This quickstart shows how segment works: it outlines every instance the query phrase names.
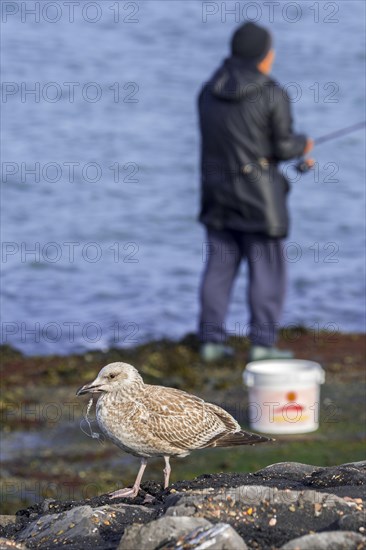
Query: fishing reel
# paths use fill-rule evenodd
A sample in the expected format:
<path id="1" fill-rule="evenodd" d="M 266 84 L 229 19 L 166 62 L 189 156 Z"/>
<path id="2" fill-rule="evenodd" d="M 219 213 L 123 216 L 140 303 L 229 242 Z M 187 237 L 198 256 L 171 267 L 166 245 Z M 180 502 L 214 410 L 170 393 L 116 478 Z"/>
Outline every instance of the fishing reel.
<path id="1" fill-rule="evenodd" d="M 312 140 L 312 144 L 317 146 L 324 143 L 354 132 L 366 126 L 366 121 L 362 121 L 364 122 L 357 123 L 351 126 L 334 131 L 319 137 L 314 140 Z M 295 165 L 295 169 L 298 173 L 302 174 L 306 173 L 310 170 L 315 166 L 315 161 L 312 159 L 307 159 L 303 158 Z"/>
<path id="2" fill-rule="evenodd" d="M 315 163 L 314 159 L 306 159 L 302 158 L 295 166 L 295 170 L 300 174 L 304 174 L 308 172 L 314 167 Z"/>

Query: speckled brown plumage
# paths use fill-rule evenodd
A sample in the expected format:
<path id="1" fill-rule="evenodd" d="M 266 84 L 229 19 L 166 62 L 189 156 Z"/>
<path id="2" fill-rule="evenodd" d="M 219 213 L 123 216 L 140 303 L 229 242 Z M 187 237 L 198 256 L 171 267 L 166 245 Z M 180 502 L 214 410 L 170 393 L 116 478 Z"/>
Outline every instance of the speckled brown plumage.
<path id="1" fill-rule="evenodd" d="M 84 386 L 78 390 L 78 395 L 89 393 L 101 393 L 97 403 L 97 421 L 100 428 L 107 437 L 123 450 L 141 458 L 141 466 L 134 488 L 115 492 L 112 496 L 135 496 L 138 492 L 143 472 L 146 466 L 147 458 L 154 457 L 164 457 L 166 465 L 165 472 L 165 486 L 168 486 L 170 470 L 169 461 L 170 456 L 185 457 L 192 451 L 209 447 L 226 447 L 234 445 L 245 445 L 268 441 L 268 438 L 242 431 L 237 421 L 223 409 L 185 392 L 172 388 L 144 384 L 142 377 L 133 366 L 123 363 L 112 363 L 103 368 L 92 383 Z"/>

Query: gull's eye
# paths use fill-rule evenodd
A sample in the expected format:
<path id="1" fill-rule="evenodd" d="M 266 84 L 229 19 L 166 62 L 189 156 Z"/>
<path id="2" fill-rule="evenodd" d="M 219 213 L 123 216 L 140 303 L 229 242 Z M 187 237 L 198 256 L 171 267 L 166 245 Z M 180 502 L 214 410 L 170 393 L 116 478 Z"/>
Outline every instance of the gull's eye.
<path id="1" fill-rule="evenodd" d="M 111 373 L 109 376 L 110 379 L 114 379 L 116 376 L 116 374 Z"/>

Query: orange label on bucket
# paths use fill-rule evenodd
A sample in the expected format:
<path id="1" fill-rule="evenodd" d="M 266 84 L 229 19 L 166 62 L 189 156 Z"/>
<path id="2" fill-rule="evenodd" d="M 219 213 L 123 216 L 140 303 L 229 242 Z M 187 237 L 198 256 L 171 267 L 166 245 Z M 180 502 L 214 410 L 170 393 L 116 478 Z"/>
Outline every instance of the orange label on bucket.
<path id="1" fill-rule="evenodd" d="M 318 423 L 319 391 L 318 386 L 311 386 L 297 389 L 286 388 L 281 390 L 265 387 L 255 388 L 251 388 L 250 394 L 249 411 L 250 422 L 252 427 L 260 431 L 274 431 L 279 426 L 282 433 L 296 433 L 297 430 L 302 431 L 309 431 L 317 429 Z"/>

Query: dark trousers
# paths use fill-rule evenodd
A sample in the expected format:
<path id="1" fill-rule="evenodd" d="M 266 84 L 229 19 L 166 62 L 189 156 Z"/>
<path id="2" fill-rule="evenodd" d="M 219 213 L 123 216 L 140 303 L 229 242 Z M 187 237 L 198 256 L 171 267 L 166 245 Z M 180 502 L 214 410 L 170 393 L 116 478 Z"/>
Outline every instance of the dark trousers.
<path id="1" fill-rule="evenodd" d="M 225 322 L 231 293 L 234 281 L 239 269 L 240 263 L 244 258 L 248 263 L 249 276 L 248 295 L 248 304 L 250 311 L 250 322 L 249 327 L 244 327 L 243 323 L 236 323 L 237 327 L 232 327 L 230 333 L 240 335 L 249 335 L 252 345 L 271 346 L 276 342 L 279 322 L 283 307 L 286 284 L 286 267 L 282 249 L 283 241 L 278 238 L 270 238 L 263 234 L 228 230 L 220 231 L 207 228 L 207 241 L 204 246 L 203 259 L 205 266 L 200 293 L 201 311 L 199 329 L 199 337 L 202 342 L 224 342 L 226 338 Z"/>

